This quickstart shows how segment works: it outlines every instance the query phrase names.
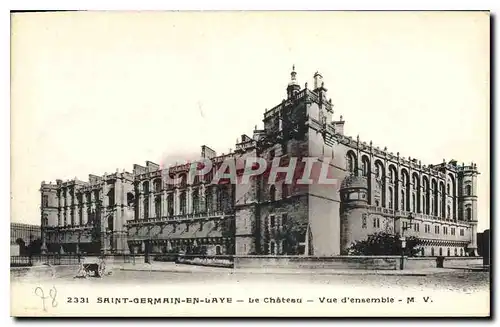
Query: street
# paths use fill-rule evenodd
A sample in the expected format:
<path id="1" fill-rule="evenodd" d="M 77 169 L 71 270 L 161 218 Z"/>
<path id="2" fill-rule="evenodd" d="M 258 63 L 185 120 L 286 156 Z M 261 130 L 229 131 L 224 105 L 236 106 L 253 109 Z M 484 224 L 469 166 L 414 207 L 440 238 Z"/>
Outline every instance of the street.
<path id="1" fill-rule="evenodd" d="M 113 284 L 135 284 L 140 285 L 144 283 L 150 284 L 159 283 L 163 285 L 176 284 L 214 284 L 265 283 L 273 282 L 275 284 L 309 284 L 318 286 L 325 285 L 331 286 L 336 285 L 343 286 L 347 284 L 353 287 L 360 286 L 364 287 L 371 286 L 376 288 L 429 289 L 458 291 L 466 293 L 489 290 L 489 272 L 470 272 L 460 269 L 444 269 L 440 272 L 425 274 L 392 275 L 388 274 L 375 274 L 377 272 L 353 270 L 351 275 L 348 271 L 338 272 L 334 270 L 327 272 L 306 271 L 297 273 L 282 272 L 262 273 L 258 271 L 251 271 L 227 269 L 215 269 L 203 267 L 180 265 L 173 265 L 183 270 L 176 271 L 132 270 L 122 270 L 119 266 L 108 269 L 106 275 L 101 278 L 75 278 L 77 267 L 73 266 L 58 267 L 51 274 L 50 269 L 11 269 L 11 279 L 12 283 L 54 280 L 65 283 L 82 285 Z"/>

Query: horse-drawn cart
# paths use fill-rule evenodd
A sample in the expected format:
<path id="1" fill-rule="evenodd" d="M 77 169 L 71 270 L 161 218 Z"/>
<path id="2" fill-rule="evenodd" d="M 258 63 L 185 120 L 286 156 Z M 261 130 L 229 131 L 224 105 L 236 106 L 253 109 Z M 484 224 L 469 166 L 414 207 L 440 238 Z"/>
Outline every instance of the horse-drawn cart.
<path id="1" fill-rule="evenodd" d="M 103 258 L 93 257 L 88 257 L 80 259 L 81 261 L 77 276 L 82 278 L 89 277 L 103 277 L 106 271 L 106 267 L 105 262 Z"/>

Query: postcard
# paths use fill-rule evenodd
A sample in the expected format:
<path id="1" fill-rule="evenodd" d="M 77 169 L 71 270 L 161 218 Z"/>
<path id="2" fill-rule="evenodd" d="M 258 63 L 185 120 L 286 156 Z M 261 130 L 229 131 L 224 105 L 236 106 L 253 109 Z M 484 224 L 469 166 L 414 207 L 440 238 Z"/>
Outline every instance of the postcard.
<path id="1" fill-rule="evenodd" d="M 190 12 L 77 11 L 73 12 L 17 12 L 11 14 L 11 238 L 10 251 L 11 315 L 17 317 L 99 317 L 103 316 L 168 317 L 490 317 L 490 13 L 485 11 L 360 12 L 352 11 L 220 11 Z"/>

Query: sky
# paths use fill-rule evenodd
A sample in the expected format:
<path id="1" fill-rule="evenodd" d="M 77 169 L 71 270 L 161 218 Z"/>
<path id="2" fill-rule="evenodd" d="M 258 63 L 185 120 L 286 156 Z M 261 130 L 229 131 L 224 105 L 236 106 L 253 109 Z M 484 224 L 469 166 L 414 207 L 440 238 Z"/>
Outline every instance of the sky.
<path id="1" fill-rule="evenodd" d="M 436 164 L 453 159 L 465 163 L 475 162 L 481 173 L 478 179 L 478 232 L 489 227 L 489 118 L 489 15 L 478 12 L 176 12 L 62 12 L 58 13 L 25 13 L 12 15 L 11 82 L 11 164 L 12 221 L 40 224 L 40 182 L 78 178 L 86 181 L 89 174 L 101 175 L 124 169 L 131 172 L 134 163 L 145 165 L 146 159 L 161 164 L 199 155 L 203 143 L 221 153 L 228 153 L 242 133 L 251 135 L 255 125 L 261 128 L 264 111 L 280 103 L 285 96 L 292 66 L 296 67 L 298 83 L 312 85 L 313 74 L 319 70 L 334 106 L 334 119 L 344 116 L 346 134 L 381 147 L 405 157 L 417 158 L 424 164 Z"/>

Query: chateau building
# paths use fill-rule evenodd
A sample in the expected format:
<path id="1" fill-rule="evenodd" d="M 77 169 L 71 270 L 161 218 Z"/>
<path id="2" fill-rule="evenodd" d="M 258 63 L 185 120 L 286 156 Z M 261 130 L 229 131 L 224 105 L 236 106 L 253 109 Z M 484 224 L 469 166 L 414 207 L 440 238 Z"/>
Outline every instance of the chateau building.
<path id="1" fill-rule="evenodd" d="M 191 163 L 161 169 L 158 164 L 148 161 L 145 166 L 134 165 L 132 172 L 118 172 L 101 176 L 90 175 L 89 181 L 72 180 L 41 184 L 42 209 L 41 214 L 44 249 L 49 252 L 122 253 L 152 253 L 181 252 L 212 255 L 219 254 L 261 254 L 280 255 L 293 254 L 323 256 L 346 254 L 351 243 L 379 231 L 418 237 L 422 241 L 420 254 L 424 256 L 452 256 L 477 255 L 477 168 L 475 164 L 458 164 L 455 160 L 427 166 L 416 159 L 406 158 L 344 134 L 344 119 L 333 119 L 333 107 L 320 73 L 314 74 L 312 90 L 306 83 L 303 89 L 297 82 L 296 73 L 293 68 L 285 100 L 264 113 L 262 130 L 255 128 L 252 136 L 242 135 L 233 152 L 220 156 L 207 146 L 202 146 L 201 158 L 212 161 L 213 169 L 207 175 L 190 178 Z M 338 184 L 297 184 L 300 175 L 294 172 L 291 184 L 282 179 L 269 183 L 269 173 L 251 177 L 248 183 L 232 183 L 227 179 L 212 183 L 219 168 L 229 160 L 242 161 L 252 158 L 264 158 L 270 163 L 278 162 L 283 167 L 294 158 L 316 158 L 327 166 Z M 241 177 L 243 169 L 237 169 L 237 176 Z M 166 182 L 174 178 L 178 181 L 174 184 Z"/>

